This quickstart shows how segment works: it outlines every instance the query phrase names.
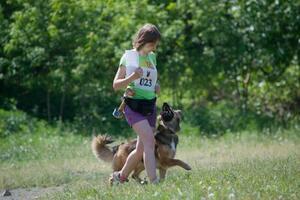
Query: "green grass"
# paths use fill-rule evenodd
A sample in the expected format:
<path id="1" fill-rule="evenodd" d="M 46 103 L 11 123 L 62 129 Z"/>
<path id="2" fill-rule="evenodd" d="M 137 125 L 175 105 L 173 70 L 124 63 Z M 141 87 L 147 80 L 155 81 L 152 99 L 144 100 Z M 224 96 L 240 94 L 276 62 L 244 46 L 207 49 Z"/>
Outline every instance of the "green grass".
<path id="1" fill-rule="evenodd" d="M 170 173 L 166 181 L 157 186 L 141 186 L 135 183 L 130 183 L 115 187 L 110 187 L 102 181 L 88 181 L 73 185 L 67 188 L 64 193 L 53 196 L 52 199 L 143 199 L 199 199 L 203 198 L 208 199 L 288 199 L 297 199 L 299 196 L 299 175 L 295 177 L 298 167 L 295 157 L 290 157 L 286 159 L 270 160 L 252 160 L 243 161 L 243 163 L 227 164 L 217 167 L 212 166 L 208 167 L 194 167 L 193 171 L 189 173 L 175 170 Z"/>
<path id="2" fill-rule="evenodd" d="M 117 187 L 111 187 L 106 183 L 111 171 L 109 164 L 96 160 L 92 154 L 90 146 L 91 137 L 86 137 L 57 129 L 41 129 L 37 133 L 13 134 L 0 139 L 0 189 L 63 186 L 63 192 L 53 193 L 41 199 L 181 199 L 300 199 L 300 137 L 296 130 L 287 131 L 281 130 L 275 133 L 264 134 L 247 132 L 237 133 L 227 133 L 221 137 L 211 138 L 196 136 L 197 129 L 192 128 L 184 124 L 179 144 L 177 157 L 188 162 L 193 167 L 192 171 L 188 172 L 176 167 L 170 169 L 164 182 L 157 185 L 141 186 L 133 181 Z"/>

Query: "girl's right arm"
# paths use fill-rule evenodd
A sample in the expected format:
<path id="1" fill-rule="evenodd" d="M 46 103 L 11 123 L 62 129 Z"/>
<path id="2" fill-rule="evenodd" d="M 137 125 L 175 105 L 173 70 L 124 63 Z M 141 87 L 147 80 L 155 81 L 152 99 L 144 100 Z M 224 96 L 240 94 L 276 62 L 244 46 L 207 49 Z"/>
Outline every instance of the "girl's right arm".
<path id="1" fill-rule="evenodd" d="M 119 89 L 127 87 L 131 82 L 139 78 L 143 75 L 143 71 L 140 67 L 135 70 L 135 72 L 130 75 L 131 76 L 126 77 L 126 68 L 122 65 L 120 65 L 116 74 L 113 82 L 113 86 L 114 90 L 119 90 Z"/>

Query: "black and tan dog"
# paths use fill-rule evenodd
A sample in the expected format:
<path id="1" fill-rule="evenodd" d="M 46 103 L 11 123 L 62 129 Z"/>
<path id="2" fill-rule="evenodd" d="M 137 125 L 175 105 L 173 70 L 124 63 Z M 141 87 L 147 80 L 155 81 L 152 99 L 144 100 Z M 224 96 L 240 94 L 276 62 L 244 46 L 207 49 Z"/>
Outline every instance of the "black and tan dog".
<path id="1" fill-rule="evenodd" d="M 179 166 L 187 170 L 191 170 L 191 167 L 186 163 L 178 159 L 175 159 L 176 149 L 178 142 L 178 137 L 176 134 L 180 129 L 180 123 L 182 115 L 180 110 L 175 110 L 171 109 L 167 103 L 164 103 L 162 107 L 162 113 L 157 117 L 158 122 L 158 126 L 156 129 L 155 138 L 156 142 L 155 147 L 155 152 L 157 167 L 160 173 L 160 180 L 164 179 L 166 174 L 167 169 L 173 166 Z M 106 145 L 113 142 L 110 137 L 106 136 L 99 135 L 94 137 L 92 143 L 92 150 L 96 157 L 104 161 L 112 162 L 113 171 L 117 171 L 121 170 L 128 156 L 136 147 L 136 139 L 110 148 Z M 144 169 L 144 165 L 142 161 L 135 167 L 132 177 L 139 182 L 141 182 L 139 175 Z"/>

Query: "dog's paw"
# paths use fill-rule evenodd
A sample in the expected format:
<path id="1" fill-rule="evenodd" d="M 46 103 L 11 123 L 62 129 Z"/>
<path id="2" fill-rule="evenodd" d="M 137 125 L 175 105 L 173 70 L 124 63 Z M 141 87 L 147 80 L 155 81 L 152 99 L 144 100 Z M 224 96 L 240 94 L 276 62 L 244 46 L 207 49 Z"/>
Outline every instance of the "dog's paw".
<path id="1" fill-rule="evenodd" d="M 143 185 L 147 185 L 148 183 L 148 181 L 147 180 L 144 180 L 140 181 L 140 184 Z"/>

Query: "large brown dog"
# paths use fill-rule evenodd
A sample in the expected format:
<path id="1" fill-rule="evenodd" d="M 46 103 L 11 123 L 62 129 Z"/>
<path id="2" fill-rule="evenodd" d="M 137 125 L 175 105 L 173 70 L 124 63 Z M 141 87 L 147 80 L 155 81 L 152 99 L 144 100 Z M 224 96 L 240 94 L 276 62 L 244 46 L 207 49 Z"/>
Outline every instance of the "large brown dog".
<path id="1" fill-rule="evenodd" d="M 162 112 L 157 118 L 158 122 L 158 126 L 156 129 L 155 138 L 156 142 L 155 147 L 155 152 L 157 167 L 160 173 L 160 179 L 162 180 L 165 178 L 166 172 L 169 167 L 175 166 L 179 166 L 187 170 L 191 170 L 191 167 L 186 163 L 178 159 L 174 159 L 178 142 L 178 136 L 175 134 L 180 130 L 181 112 L 180 110 L 174 110 L 165 102 L 162 108 Z M 104 161 L 112 162 L 113 171 L 117 171 L 121 170 L 128 156 L 136 147 L 136 139 L 110 148 L 106 145 L 113 142 L 110 137 L 106 136 L 99 135 L 94 137 L 92 141 L 92 150 L 96 157 Z M 139 182 L 141 182 L 139 175 L 145 168 L 142 160 L 135 168 L 132 177 Z"/>

